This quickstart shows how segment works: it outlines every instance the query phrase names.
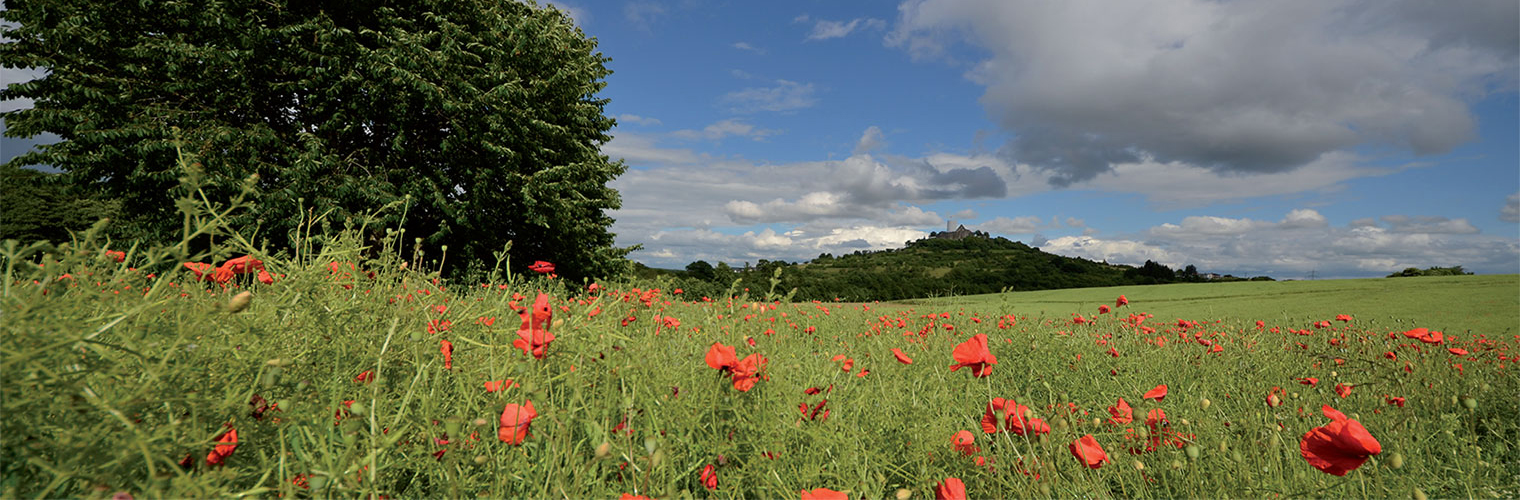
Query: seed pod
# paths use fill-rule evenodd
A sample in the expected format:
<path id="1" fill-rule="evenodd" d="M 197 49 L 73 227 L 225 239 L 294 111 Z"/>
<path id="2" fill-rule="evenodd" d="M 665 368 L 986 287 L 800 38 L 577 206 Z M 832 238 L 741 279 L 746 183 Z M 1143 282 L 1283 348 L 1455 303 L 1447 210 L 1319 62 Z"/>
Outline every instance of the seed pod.
<path id="1" fill-rule="evenodd" d="M 1174 459 L 1169 466 L 1174 470 L 1180 470 L 1185 465 L 1179 460 Z"/>
<path id="2" fill-rule="evenodd" d="M 1271 448 L 1278 448 L 1282 445 L 1280 434 L 1274 432 L 1270 435 L 1268 443 Z"/>
<path id="3" fill-rule="evenodd" d="M 237 294 L 229 300 L 227 306 L 229 313 L 234 314 L 238 313 L 248 308 L 251 303 L 252 294 L 248 291 L 244 291 Z"/>
<path id="4" fill-rule="evenodd" d="M 1195 444 L 1187 444 L 1184 449 L 1187 456 L 1190 460 L 1194 460 L 1198 459 L 1200 455 L 1200 451 L 1199 447 Z"/>
<path id="5" fill-rule="evenodd" d="M 410 335 L 410 340 L 414 342 L 419 342 L 423 340 L 423 334 L 419 331 L 413 331 Z"/>
<path id="6" fill-rule="evenodd" d="M 1476 399 L 1470 396 L 1461 398 L 1461 402 L 1464 407 L 1469 410 L 1475 410 L 1477 403 Z"/>
<path id="7" fill-rule="evenodd" d="M 895 491 L 894 498 L 897 500 L 909 500 L 912 496 L 912 491 L 908 489 L 904 488 L 900 488 Z"/>
<path id="8" fill-rule="evenodd" d="M 273 367 L 265 371 L 264 375 L 261 379 L 261 384 L 263 388 L 269 388 L 278 383 L 279 376 L 282 374 L 283 369 L 279 367 Z"/>
<path id="9" fill-rule="evenodd" d="M 609 442 L 604 441 L 597 446 L 594 451 L 594 456 L 599 459 L 605 458 L 610 455 L 611 447 Z"/>
<path id="10" fill-rule="evenodd" d="M 447 418 L 445 424 L 445 432 L 452 438 L 456 439 L 460 435 L 461 423 L 458 418 Z"/>
<path id="11" fill-rule="evenodd" d="M 1417 487 L 1413 489 L 1411 496 L 1411 500 L 1427 500 L 1427 495 L 1419 488 Z"/>
<path id="12" fill-rule="evenodd" d="M 1230 456 L 1232 460 L 1238 463 L 1243 462 L 1243 456 L 1241 452 L 1237 450 L 1231 452 Z"/>
<path id="13" fill-rule="evenodd" d="M 1051 493 L 1051 489 L 1048 483 L 1042 483 L 1038 486 L 1042 496 L 1046 497 L 1050 497 Z"/>
<path id="14" fill-rule="evenodd" d="M 656 450 L 651 457 L 651 464 L 655 467 L 659 467 L 663 462 L 665 453 L 663 449 Z"/>
<path id="15" fill-rule="evenodd" d="M 477 418 L 472 421 L 472 424 L 478 427 L 482 427 L 486 426 L 489 422 L 486 418 Z"/>
<path id="16" fill-rule="evenodd" d="M 1395 469 L 1399 469 L 1403 467 L 1404 463 L 1404 458 L 1400 452 L 1395 452 L 1390 455 L 1387 463 L 1390 468 Z"/>
<path id="17" fill-rule="evenodd" d="M 483 465 L 488 462 L 488 458 L 484 455 L 478 455 L 473 458 L 474 463 L 477 465 Z"/>
<path id="18" fill-rule="evenodd" d="M 1140 471 L 1145 469 L 1144 463 L 1138 460 L 1134 460 L 1132 463 L 1132 466 L 1135 470 Z"/>
<path id="19" fill-rule="evenodd" d="M 1204 409 L 1208 409 L 1211 405 L 1211 401 L 1207 398 L 1203 398 L 1199 403 L 1201 408 Z"/>
<path id="20" fill-rule="evenodd" d="M 313 490 L 320 490 L 324 489 L 328 480 L 326 476 L 314 475 L 309 477 L 307 483 Z"/>

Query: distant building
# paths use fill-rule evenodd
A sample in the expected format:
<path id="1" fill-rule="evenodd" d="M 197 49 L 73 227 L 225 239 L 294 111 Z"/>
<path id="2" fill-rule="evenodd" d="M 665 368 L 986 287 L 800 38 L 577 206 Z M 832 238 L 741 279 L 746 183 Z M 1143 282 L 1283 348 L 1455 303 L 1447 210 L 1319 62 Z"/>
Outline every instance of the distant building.
<path id="1" fill-rule="evenodd" d="M 952 231 L 949 226 L 955 223 L 952 221 L 947 221 L 947 231 L 940 233 L 932 233 L 931 237 L 939 239 L 944 239 L 959 240 L 975 235 L 972 231 L 964 227 L 964 225 L 959 225 Z"/>

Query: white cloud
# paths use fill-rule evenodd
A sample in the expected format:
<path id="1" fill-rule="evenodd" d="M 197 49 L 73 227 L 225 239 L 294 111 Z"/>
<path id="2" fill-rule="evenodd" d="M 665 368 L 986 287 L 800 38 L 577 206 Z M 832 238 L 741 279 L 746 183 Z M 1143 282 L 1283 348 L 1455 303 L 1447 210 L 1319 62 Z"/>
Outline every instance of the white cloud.
<path id="1" fill-rule="evenodd" d="M 1301 278 L 1312 272 L 1321 277 L 1357 277 L 1380 276 L 1408 267 L 1419 267 L 1460 265 L 1479 272 L 1512 272 L 1520 263 L 1520 241 L 1480 234 L 1464 220 L 1433 217 L 1384 216 L 1381 223 L 1372 218 L 1358 219 L 1342 227 L 1330 226 L 1322 215 L 1312 209 L 1296 209 L 1277 222 L 1206 216 L 1185 217 L 1180 223 L 1165 223 L 1134 235 L 1105 238 L 1071 236 L 1052 239 L 1040 246 L 1044 251 L 1136 266 L 1149 259 L 1176 268 L 1191 264 L 1203 271 L 1233 274 L 1239 276 L 1269 275 L 1278 278 Z"/>
<path id="2" fill-rule="evenodd" d="M 1511 195 L 1506 198 L 1505 204 L 1501 209 L 1499 219 L 1506 222 L 1520 222 L 1520 191 L 1515 194 Z"/>
<path id="3" fill-rule="evenodd" d="M 641 164 L 690 164 L 702 161 L 704 157 L 688 149 L 679 149 L 661 148 L 656 146 L 653 139 L 644 135 L 625 132 L 619 132 L 601 148 L 602 153 L 614 159 L 623 159 L 636 165 Z"/>
<path id="4" fill-rule="evenodd" d="M 1467 105 L 1488 93 L 1515 90 L 1520 34 L 1514 27 L 1520 4 L 1507 0 L 1433 4 L 1419 1 L 1360 2 L 1353 0 L 1141 0 L 1116 3 L 1099 0 L 909 0 L 901 3 L 899 20 L 886 41 L 919 57 L 946 57 L 958 43 L 971 44 L 984 57 L 964 76 L 987 89 L 980 102 L 1013 138 L 1002 151 L 1014 161 L 1050 171 L 1049 180 L 1061 186 L 1094 179 L 1124 164 L 1187 165 L 1222 172 L 1265 174 L 1287 172 L 1324 159 L 1330 154 L 1363 146 L 1390 147 L 1418 154 L 1443 153 L 1476 137 L 1476 122 Z"/>
<path id="5" fill-rule="evenodd" d="M 649 32 L 653 24 L 667 12 L 664 6 L 654 2 L 630 2 L 625 5 L 624 12 L 625 19 L 633 26 L 643 31 Z"/>
<path id="6" fill-rule="evenodd" d="M 737 113 L 751 113 L 763 111 L 780 112 L 807 108 L 816 104 L 817 100 L 814 94 L 816 89 L 812 83 L 801 83 L 785 80 L 776 80 L 776 87 L 751 87 L 728 93 L 721 97 L 718 102 L 728 106 L 730 111 Z"/>
<path id="7" fill-rule="evenodd" d="M 859 140 L 854 150 L 855 154 L 867 153 L 882 148 L 886 145 L 884 136 L 879 127 L 873 125 L 867 128 Z"/>
<path id="8" fill-rule="evenodd" d="M 731 46 L 736 49 L 752 52 L 761 55 L 765 55 L 767 51 L 743 41 L 732 44 Z"/>
<path id="9" fill-rule="evenodd" d="M 621 114 L 615 117 L 620 123 L 629 123 L 646 126 L 653 125 L 660 125 L 662 122 L 658 119 L 650 117 L 644 117 L 632 114 Z"/>
<path id="10" fill-rule="evenodd" d="M 1022 216 L 1014 218 L 997 217 L 988 221 L 975 224 L 972 229 L 984 231 L 992 234 L 1005 235 L 1032 234 L 1043 228 L 1048 227 L 1044 223 L 1042 218 L 1035 216 Z"/>
<path id="11" fill-rule="evenodd" d="M 1480 231 L 1463 218 L 1453 219 L 1435 216 L 1426 216 L 1412 217 L 1401 215 L 1389 215 L 1382 217 L 1382 221 L 1390 225 L 1389 231 L 1396 233 L 1429 234 L 1470 234 L 1477 233 Z"/>
<path id="12" fill-rule="evenodd" d="M 858 28 L 880 30 L 885 29 L 886 24 L 883 20 L 871 18 L 857 18 L 846 22 L 840 21 L 818 20 L 806 40 L 823 40 L 848 36 Z M 793 21 L 795 22 L 799 19 L 806 23 L 807 18 L 799 17 Z"/>
<path id="13" fill-rule="evenodd" d="M 702 139 L 711 140 L 718 140 L 730 136 L 747 137 L 757 141 L 781 133 L 780 130 L 758 128 L 739 119 L 725 119 L 707 126 L 700 130 L 685 129 L 672 132 L 672 136 L 683 139 L 694 140 Z"/>

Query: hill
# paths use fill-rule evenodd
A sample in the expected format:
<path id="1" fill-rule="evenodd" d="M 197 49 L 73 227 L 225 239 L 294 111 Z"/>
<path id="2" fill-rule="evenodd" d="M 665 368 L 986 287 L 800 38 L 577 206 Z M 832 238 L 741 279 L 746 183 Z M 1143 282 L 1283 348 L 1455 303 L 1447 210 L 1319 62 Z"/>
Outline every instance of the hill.
<path id="1" fill-rule="evenodd" d="M 742 286 L 752 288 L 766 285 L 773 276 L 779 279 L 774 288 L 782 293 L 795 289 L 794 300 L 855 301 L 888 300 L 1017 291 L 1152 284 L 1199 280 L 1197 272 L 1181 273 L 1151 261 L 1140 267 L 1113 264 L 1051 254 L 1007 238 L 976 235 L 957 239 L 928 238 L 910 242 L 903 248 L 878 251 L 860 251 L 838 257 L 826 253 L 806 263 L 761 260 L 757 265 L 731 270 L 722 265 L 715 267 L 699 260 L 681 271 L 640 268 L 641 277 L 671 276 L 686 291 L 713 297 L 724 296 L 724 291 L 734 278 L 743 278 Z"/>

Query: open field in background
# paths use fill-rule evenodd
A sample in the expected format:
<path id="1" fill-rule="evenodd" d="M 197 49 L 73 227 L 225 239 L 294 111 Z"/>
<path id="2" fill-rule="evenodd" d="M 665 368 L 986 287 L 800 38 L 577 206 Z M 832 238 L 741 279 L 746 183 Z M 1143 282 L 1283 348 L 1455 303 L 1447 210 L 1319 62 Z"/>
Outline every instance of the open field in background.
<path id="1" fill-rule="evenodd" d="M 5 418 L 0 420 L 0 497 L 195 497 L 218 496 L 520 497 L 793 498 L 822 487 L 852 498 L 935 498 L 937 485 L 955 477 L 970 497 L 1280 498 L 1509 497 L 1520 495 L 1520 377 L 1515 377 L 1517 276 L 1183 285 L 1031 292 L 884 304 L 781 303 L 767 298 L 763 283 L 743 283 L 731 297 L 691 297 L 656 283 L 604 282 L 594 287 L 545 277 L 508 276 L 491 283 L 446 283 L 386 252 L 350 266 L 357 251 L 337 242 L 290 260 L 265 259 L 272 284 L 238 273 L 222 284 L 206 281 L 160 252 L 132 250 L 118 256 L 84 244 L 43 255 L 5 248 L 0 374 Z M 1326 415 L 1328 404 L 1377 441 L 1378 453 L 1336 452 L 1358 467 L 1333 476 L 1306 462 L 1300 444 L 1306 435 L 1353 428 Z M 1085 438 L 1102 449 L 1080 455 L 1072 452 Z M 1132 304 L 1100 315 L 1122 293 Z M 1169 388 L 1160 400 L 1143 397 L 1163 384 Z"/>
<path id="2" fill-rule="evenodd" d="M 1066 317 L 1078 312 L 1093 314 L 1099 304 L 1109 304 L 1121 293 L 1131 298 L 1133 307 L 1164 319 L 1229 318 L 1311 322 L 1345 313 L 1355 316 L 1361 322 L 1376 322 L 1387 329 L 1422 327 L 1449 332 L 1487 333 L 1491 336 L 1520 334 L 1520 275 L 1478 275 L 1470 276 L 1259 282 L 1198 283 L 1034 291 L 899 301 L 921 307 L 963 307 L 971 311 L 1007 306 L 1029 316 Z"/>

